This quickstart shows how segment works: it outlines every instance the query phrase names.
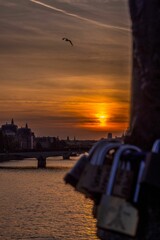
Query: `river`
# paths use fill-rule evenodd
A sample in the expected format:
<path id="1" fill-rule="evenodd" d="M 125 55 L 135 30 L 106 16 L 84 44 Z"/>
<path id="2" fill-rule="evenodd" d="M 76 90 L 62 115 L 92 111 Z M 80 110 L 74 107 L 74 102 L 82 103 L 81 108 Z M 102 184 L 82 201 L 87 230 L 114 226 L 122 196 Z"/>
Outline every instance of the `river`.
<path id="1" fill-rule="evenodd" d="M 21 161 L 13 161 L 4 163 L 0 163 L 4 168 L 0 170 L 0 219 L 0 239 L 5 240 L 76 240 L 94 240 L 98 239 L 96 236 L 96 222 L 92 215 L 92 209 L 93 203 L 89 199 L 85 199 L 83 195 L 77 192 L 70 186 L 65 184 L 63 180 L 64 176 L 75 163 L 77 159 L 67 160 L 63 160 L 59 157 L 53 158 L 54 157 L 47 159 L 47 165 L 48 169 L 36 169 L 37 161 L 34 159 L 28 159 Z"/>

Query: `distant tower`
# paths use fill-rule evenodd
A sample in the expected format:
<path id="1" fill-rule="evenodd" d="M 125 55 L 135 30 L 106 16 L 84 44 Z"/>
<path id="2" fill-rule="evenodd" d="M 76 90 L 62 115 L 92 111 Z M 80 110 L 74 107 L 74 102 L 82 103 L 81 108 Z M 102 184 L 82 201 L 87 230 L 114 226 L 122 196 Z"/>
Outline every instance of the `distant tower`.
<path id="1" fill-rule="evenodd" d="M 11 124 L 14 125 L 14 121 L 12 117 Z"/>
<path id="2" fill-rule="evenodd" d="M 108 137 L 106 138 L 111 139 L 112 139 L 112 133 L 108 133 Z"/>
<path id="3" fill-rule="evenodd" d="M 28 124 L 26 122 L 26 129 L 28 129 Z"/>

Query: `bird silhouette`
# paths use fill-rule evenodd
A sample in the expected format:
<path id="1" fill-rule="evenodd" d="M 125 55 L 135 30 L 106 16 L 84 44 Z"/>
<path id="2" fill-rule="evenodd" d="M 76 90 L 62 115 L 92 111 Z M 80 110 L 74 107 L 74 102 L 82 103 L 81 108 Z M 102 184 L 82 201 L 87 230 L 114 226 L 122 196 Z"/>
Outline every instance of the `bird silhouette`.
<path id="1" fill-rule="evenodd" d="M 67 41 L 73 46 L 73 44 L 71 40 L 67 38 L 63 37 L 65 38 L 62 38 L 62 40 Z"/>

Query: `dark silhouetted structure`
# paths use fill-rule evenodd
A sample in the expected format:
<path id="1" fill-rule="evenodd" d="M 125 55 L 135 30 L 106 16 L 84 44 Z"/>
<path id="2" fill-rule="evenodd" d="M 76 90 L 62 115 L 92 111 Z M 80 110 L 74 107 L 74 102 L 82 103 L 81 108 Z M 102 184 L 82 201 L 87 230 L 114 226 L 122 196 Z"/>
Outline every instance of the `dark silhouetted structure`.
<path id="1" fill-rule="evenodd" d="M 156 139 L 160 138 L 160 0 L 129 0 L 130 12 L 132 23 L 133 54 L 132 55 L 133 65 L 132 78 L 131 101 L 131 107 L 130 130 L 130 135 L 126 139 L 126 143 L 131 143 L 140 147 L 145 150 L 151 150 L 153 143 Z"/>
<path id="2" fill-rule="evenodd" d="M 132 56 L 133 64 L 132 78 L 131 101 L 130 134 L 126 136 L 125 143 L 130 143 L 135 145 L 146 151 L 151 151 L 154 141 L 160 138 L 160 0 L 129 0 L 130 12 L 132 23 L 132 28 L 133 50 Z M 138 235 L 136 240 L 156 240 L 160 239 L 160 193 L 159 188 L 153 185 L 142 184 L 141 188 L 139 204 L 140 214 L 140 219 Z M 159 163 L 153 159 L 155 169 L 159 167 Z M 123 238 L 115 238 L 118 239 L 125 239 Z M 154 174 L 152 176 L 154 179 Z"/>
<path id="3" fill-rule="evenodd" d="M 46 168 L 46 158 L 42 156 L 40 156 L 37 158 L 38 162 L 38 166 L 36 167 L 43 169 L 41 168 Z"/>

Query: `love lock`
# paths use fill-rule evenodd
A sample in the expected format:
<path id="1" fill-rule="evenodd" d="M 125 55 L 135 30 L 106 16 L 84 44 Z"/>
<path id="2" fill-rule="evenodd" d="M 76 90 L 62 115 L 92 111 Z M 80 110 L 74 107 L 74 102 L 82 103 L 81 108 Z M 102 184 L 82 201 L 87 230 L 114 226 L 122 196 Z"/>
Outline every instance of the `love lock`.
<path id="1" fill-rule="evenodd" d="M 106 155 L 108 155 L 110 151 L 115 151 L 120 147 L 121 143 L 108 143 L 107 145 L 101 146 L 103 147 L 99 149 L 98 155 L 96 163 L 96 169 L 97 167 L 96 173 L 94 178 L 91 178 L 87 189 L 91 194 L 91 195 L 96 197 L 95 198 L 102 195 L 105 191 L 107 185 L 110 172 L 113 160 L 113 158 L 110 158 Z"/>
<path id="2" fill-rule="evenodd" d="M 97 174 L 91 183 L 88 190 L 92 195 L 94 202 L 92 213 L 93 213 L 93 217 L 96 218 L 97 216 L 97 210 L 102 194 L 104 194 L 107 186 L 113 160 L 114 155 L 117 150 L 122 144 L 122 143 L 110 143 L 105 146 L 103 146 L 98 156 L 99 162 L 98 160 L 99 165 L 97 169 Z"/>
<path id="3" fill-rule="evenodd" d="M 109 233 L 117 233 L 124 234 L 129 236 L 134 237 L 136 234 L 138 223 L 139 216 L 138 215 L 138 211 L 136 205 L 138 198 L 141 178 L 145 165 L 143 161 L 139 164 L 138 172 L 132 170 L 132 167 L 129 159 L 124 161 L 123 162 L 122 154 L 127 151 L 133 152 L 137 151 L 138 152 L 142 151 L 138 147 L 130 145 L 122 145 L 115 154 L 110 174 L 110 176 L 106 190 L 106 193 L 102 197 L 100 204 L 98 208 L 97 221 L 97 227 L 103 234 L 102 230 L 106 231 L 109 235 Z M 126 176 L 130 176 L 132 180 L 132 185 L 130 181 L 130 185 L 134 191 L 129 191 L 130 193 L 130 202 L 126 200 L 129 197 L 128 194 L 124 195 L 123 191 L 116 191 L 115 187 L 117 183 L 117 173 L 122 169 L 124 173 L 127 172 Z M 131 193 L 133 192 L 133 196 Z M 134 187 L 133 185 L 134 182 Z M 108 239 L 110 238 L 105 238 Z"/>
<path id="4" fill-rule="evenodd" d="M 89 160 L 88 155 L 89 154 L 84 153 L 86 154 L 81 155 L 79 159 L 75 165 L 71 170 L 70 172 L 65 175 L 64 180 L 66 184 L 69 184 L 75 188 L 83 171 L 85 167 Z"/>
<path id="5" fill-rule="evenodd" d="M 86 197 L 90 197 L 90 195 L 87 190 L 87 187 L 88 183 L 94 174 L 95 174 L 96 170 L 96 164 L 98 152 L 98 149 L 102 146 L 107 144 L 107 142 L 106 140 L 102 140 L 98 142 L 97 142 L 93 147 L 89 153 L 88 158 L 87 164 L 85 166 L 80 177 L 75 189 L 79 192 L 84 194 Z"/>
<path id="6" fill-rule="evenodd" d="M 159 229 L 160 223 L 160 141 L 159 139 L 154 142 L 154 143 L 152 148 L 150 152 L 146 152 L 145 161 L 145 166 L 141 180 L 141 186 L 139 200 L 139 209 L 140 219 L 139 223 L 140 227 L 140 233 L 142 237 L 143 235 L 143 239 L 154 239 L 158 240 L 160 235 L 160 227 Z"/>
<path id="7" fill-rule="evenodd" d="M 154 143 L 152 147 L 152 152 L 156 153 L 160 153 L 160 139 L 157 139 Z"/>
<path id="8" fill-rule="evenodd" d="M 154 142 L 151 152 L 146 153 L 146 160 L 145 158 L 146 164 L 142 178 L 142 183 L 144 183 L 148 185 L 149 186 L 156 187 L 159 191 L 160 189 L 160 139 L 159 139 Z"/>
<path id="9" fill-rule="evenodd" d="M 104 159 L 107 152 L 111 149 L 118 148 L 120 145 L 120 143 L 115 143 L 101 142 L 96 148 L 93 154 L 88 156 L 90 157 L 90 160 L 86 166 L 76 187 L 77 191 L 84 193 L 86 197 L 88 197 L 95 201 L 97 194 L 99 194 L 103 193 L 103 188 L 105 191 L 104 179 L 106 179 L 107 171 L 107 166 L 105 169 L 103 166 Z M 106 171 L 104 175 L 104 170 Z"/>

